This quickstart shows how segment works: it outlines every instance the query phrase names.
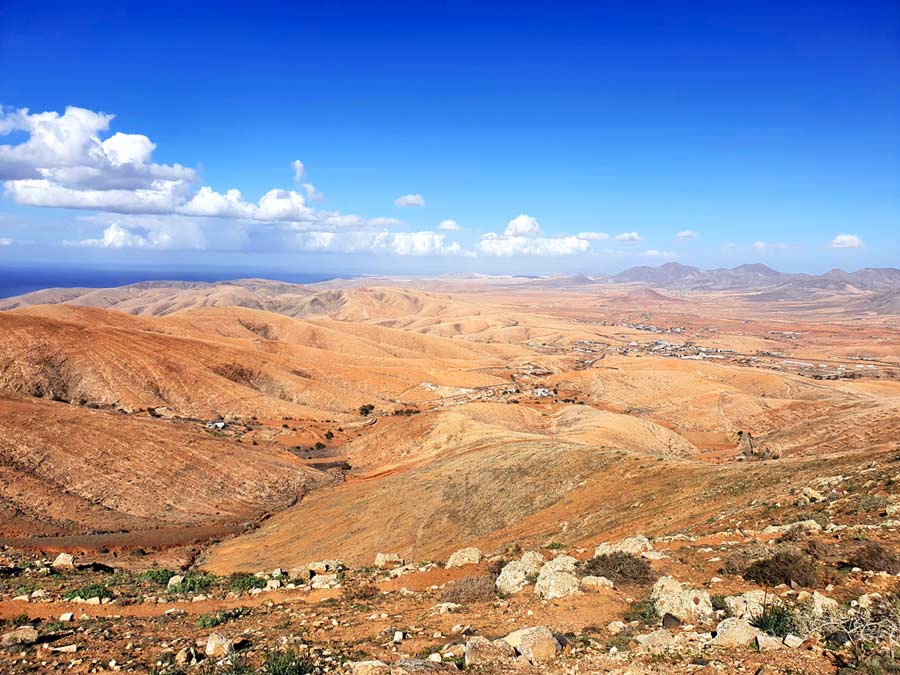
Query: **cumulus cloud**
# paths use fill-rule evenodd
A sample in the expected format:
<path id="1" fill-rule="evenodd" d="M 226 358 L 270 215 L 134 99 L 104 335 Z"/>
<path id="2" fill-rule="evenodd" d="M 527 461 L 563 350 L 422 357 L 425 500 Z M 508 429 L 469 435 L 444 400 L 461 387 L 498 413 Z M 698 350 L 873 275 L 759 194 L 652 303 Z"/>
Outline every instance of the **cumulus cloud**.
<path id="1" fill-rule="evenodd" d="M 679 257 L 675 252 L 667 251 L 662 251 L 655 249 L 651 249 L 643 251 L 642 255 L 646 257 L 656 258 L 663 259 L 674 259 Z"/>
<path id="2" fill-rule="evenodd" d="M 127 215 L 159 215 L 233 219 L 269 222 L 298 229 L 359 228 L 384 226 L 387 221 L 312 209 L 308 203 L 324 198 L 311 182 L 300 182 L 306 172 L 302 161 L 296 160 L 290 164 L 300 190 L 271 189 L 256 203 L 246 201 L 239 190 L 233 189 L 221 193 L 208 186 L 195 187 L 196 171 L 178 164 L 158 164 L 151 159 L 156 146 L 146 135 L 116 132 L 104 139 L 115 116 L 110 114 L 69 106 L 62 115 L 56 112 L 32 113 L 27 109 L 0 109 L 0 137 L 23 131 L 28 137 L 18 144 L 0 144 L 0 180 L 4 181 L 4 195 L 18 204 L 37 207 L 80 209 Z M 124 238 L 114 230 L 110 242 L 129 241 L 128 245 L 140 246 L 140 240 Z"/>
<path id="3" fill-rule="evenodd" d="M 481 255 L 497 257 L 511 257 L 516 255 L 535 256 L 568 256 L 587 252 L 590 244 L 587 240 L 574 236 L 549 237 L 535 237 L 499 235 L 495 233 L 489 233 L 482 236 L 476 244 L 475 252 Z"/>
<path id="4" fill-rule="evenodd" d="M 444 219 L 437 227 L 437 229 L 443 231 L 459 231 L 463 229 L 455 220 L 449 219 Z"/>
<path id="5" fill-rule="evenodd" d="M 174 227 L 169 223 L 158 223 L 148 226 L 129 224 L 120 224 L 115 222 L 107 226 L 99 238 L 65 242 L 66 245 L 98 248 L 117 249 L 133 248 L 140 249 L 168 249 L 179 248 L 200 249 L 205 248 L 205 241 L 198 229 L 189 227 Z"/>
<path id="6" fill-rule="evenodd" d="M 862 239 L 858 236 L 854 234 L 837 234 L 832 240 L 830 245 L 834 248 L 860 248 L 865 245 Z"/>
<path id="7" fill-rule="evenodd" d="M 526 214 L 520 214 L 509 221 L 504 233 L 505 237 L 535 237 L 541 235 L 541 229 L 538 220 Z"/>
<path id="8" fill-rule="evenodd" d="M 689 229 L 679 231 L 675 236 L 676 238 L 681 241 L 693 239 L 699 237 L 699 233 L 693 230 Z"/>
<path id="9" fill-rule="evenodd" d="M 394 204 L 399 207 L 423 207 L 427 204 L 421 194 L 415 193 L 417 194 L 406 194 L 401 196 L 394 200 Z"/>
<path id="10" fill-rule="evenodd" d="M 586 232 L 582 232 L 576 235 L 579 239 L 583 239 L 589 241 L 595 241 L 608 240 L 610 236 L 606 233 L 600 232 L 593 232 L 590 231 Z"/>
<path id="11" fill-rule="evenodd" d="M 617 241 L 631 243 L 639 242 L 643 240 L 643 237 L 637 232 L 634 231 L 630 232 L 626 232 L 618 234 L 614 237 Z"/>
<path id="12" fill-rule="evenodd" d="M 336 232 L 314 231 L 297 234 L 296 242 L 301 249 L 307 251 L 341 253 L 379 253 L 403 256 L 427 256 L 460 254 L 462 250 L 458 242 L 448 242 L 444 234 L 431 231 L 407 232 L 393 232 L 386 230 L 379 232 L 354 231 L 350 232 Z"/>

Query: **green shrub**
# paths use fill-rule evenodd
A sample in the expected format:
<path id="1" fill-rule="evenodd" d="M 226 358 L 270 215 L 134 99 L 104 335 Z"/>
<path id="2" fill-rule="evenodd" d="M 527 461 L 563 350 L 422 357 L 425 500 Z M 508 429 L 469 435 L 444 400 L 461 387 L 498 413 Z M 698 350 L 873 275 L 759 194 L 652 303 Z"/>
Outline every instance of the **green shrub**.
<path id="1" fill-rule="evenodd" d="M 150 582 L 162 585 L 166 585 L 171 577 L 175 575 L 175 572 L 167 569 L 152 569 L 146 571 L 139 576 L 139 580 Z"/>
<path id="2" fill-rule="evenodd" d="M 228 585 L 231 590 L 237 592 L 244 592 L 258 588 L 265 588 L 267 583 L 266 579 L 254 575 L 249 573 L 234 573 L 228 577 Z"/>
<path id="3" fill-rule="evenodd" d="M 650 564 L 644 559 L 630 553 L 620 552 L 614 552 L 609 554 L 604 554 L 583 562 L 580 567 L 584 575 L 603 576 L 616 583 L 647 584 L 655 580 Z"/>
<path id="4" fill-rule="evenodd" d="M 643 625 L 654 625 L 658 622 L 660 618 L 654 602 L 651 600 L 644 600 L 632 603 L 623 616 L 624 620 L 628 622 L 636 621 Z"/>
<path id="5" fill-rule="evenodd" d="M 199 616 L 196 621 L 196 625 L 200 628 L 212 628 L 226 623 L 241 616 L 245 610 L 239 609 L 221 610 L 212 614 L 204 614 Z"/>
<path id="6" fill-rule="evenodd" d="M 770 605 L 764 606 L 763 611 L 758 615 L 753 617 L 750 621 L 751 625 L 771 635 L 777 636 L 782 638 L 794 631 L 795 622 L 793 612 L 787 607 L 781 603 L 777 602 Z"/>
<path id="7" fill-rule="evenodd" d="M 65 599 L 70 600 L 77 598 L 86 599 L 97 597 L 101 599 L 106 598 L 111 598 L 112 594 L 109 588 L 104 584 L 98 584 L 85 585 L 81 588 L 70 590 L 64 595 Z"/>
<path id="8" fill-rule="evenodd" d="M 305 675 L 313 672 L 313 665 L 293 650 L 270 650 L 266 652 L 262 672 L 265 675 Z"/>
<path id="9" fill-rule="evenodd" d="M 744 578 L 768 586 L 796 583 L 808 587 L 815 585 L 819 574 L 818 566 L 811 557 L 792 551 L 781 551 L 768 558 L 758 560 L 749 565 L 743 573 Z"/>
<path id="10" fill-rule="evenodd" d="M 214 574 L 199 574 L 192 572 L 188 572 L 181 583 L 167 590 L 171 593 L 185 593 L 205 591 L 217 580 Z"/>

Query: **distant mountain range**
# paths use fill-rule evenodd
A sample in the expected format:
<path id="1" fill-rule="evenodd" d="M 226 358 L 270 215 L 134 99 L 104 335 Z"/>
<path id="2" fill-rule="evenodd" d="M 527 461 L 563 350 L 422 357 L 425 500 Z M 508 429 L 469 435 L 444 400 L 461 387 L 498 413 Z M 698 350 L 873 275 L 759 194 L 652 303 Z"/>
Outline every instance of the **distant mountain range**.
<path id="1" fill-rule="evenodd" d="M 760 263 L 740 265 L 731 269 L 723 268 L 707 270 L 672 262 L 655 267 L 645 266 L 633 267 L 606 280 L 616 283 L 642 283 L 664 288 L 694 290 L 757 290 L 782 288 L 798 290 L 853 291 L 900 291 L 900 268 L 865 268 L 852 273 L 839 269 L 834 269 L 821 275 L 782 273 Z"/>

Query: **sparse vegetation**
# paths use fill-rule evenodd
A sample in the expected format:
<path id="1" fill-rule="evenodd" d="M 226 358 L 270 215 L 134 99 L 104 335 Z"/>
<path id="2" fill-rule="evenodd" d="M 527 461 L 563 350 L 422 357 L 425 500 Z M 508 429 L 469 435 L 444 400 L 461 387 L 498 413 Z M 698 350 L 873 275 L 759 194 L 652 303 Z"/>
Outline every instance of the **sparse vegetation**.
<path id="1" fill-rule="evenodd" d="M 106 584 L 96 583 L 71 590 L 64 594 L 65 599 L 70 600 L 77 598 L 86 600 L 95 597 L 102 599 L 112 597 L 112 593 Z"/>
<path id="2" fill-rule="evenodd" d="M 648 626 L 654 625 L 658 622 L 660 618 L 654 602 L 651 600 L 643 600 L 632 603 L 623 616 L 624 620 L 628 622 L 636 621 L 643 625 Z"/>
<path id="3" fill-rule="evenodd" d="M 807 555 L 798 552 L 788 551 L 779 551 L 770 557 L 755 561 L 746 568 L 743 573 L 744 578 L 766 586 L 772 586 L 795 583 L 804 586 L 810 587 L 816 584 L 819 574 L 819 568 L 815 561 Z"/>
<path id="4" fill-rule="evenodd" d="M 752 618 L 750 622 L 753 626 L 771 635 L 783 638 L 794 630 L 795 624 L 794 614 L 788 607 L 779 602 L 775 601 L 770 604 L 766 604 L 760 614 Z"/>
<path id="5" fill-rule="evenodd" d="M 254 575 L 249 573 L 234 573 L 228 577 L 227 584 L 232 591 L 239 592 L 245 592 L 257 588 L 265 588 L 266 584 L 266 579 Z"/>
<path id="6" fill-rule="evenodd" d="M 193 572 L 189 572 L 184 575 L 183 581 L 175 586 L 166 590 L 171 593 L 195 593 L 204 591 L 210 588 L 216 580 L 215 575 L 209 574 L 200 574 Z"/>
<path id="7" fill-rule="evenodd" d="M 174 571 L 160 568 L 156 568 L 143 572 L 138 578 L 139 580 L 163 585 L 167 584 L 170 578 L 176 574 Z"/>
<path id="8" fill-rule="evenodd" d="M 270 650 L 265 653 L 265 658 L 261 672 L 264 675 L 305 675 L 314 671 L 313 666 L 308 661 L 301 657 L 299 653 L 294 650 Z"/>
<path id="9" fill-rule="evenodd" d="M 487 575 L 482 575 L 463 578 L 458 580 L 449 582 L 444 589 L 440 597 L 440 602 L 451 602 L 459 604 L 463 604 L 492 601 L 496 598 L 495 592 L 494 579 Z"/>
<path id="10" fill-rule="evenodd" d="M 633 554 L 621 552 L 608 553 L 588 560 L 581 564 L 581 571 L 586 575 L 603 576 L 616 583 L 635 584 L 646 584 L 651 582 L 656 578 L 648 561 Z"/>
<path id="11" fill-rule="evenodd" d="M 890 550 L 880 543 L 873 541 L 868 541 L 850 557 L 850 563 L 854 566 L 862 569 L 893 574 L 900 573 L 900 556 L 895 552 Z"/>

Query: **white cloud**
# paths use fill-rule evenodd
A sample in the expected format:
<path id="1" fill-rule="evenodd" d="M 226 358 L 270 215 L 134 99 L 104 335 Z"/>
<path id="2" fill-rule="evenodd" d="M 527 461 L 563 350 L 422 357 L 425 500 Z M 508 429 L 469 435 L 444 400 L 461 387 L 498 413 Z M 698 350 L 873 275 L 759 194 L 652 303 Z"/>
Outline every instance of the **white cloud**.
<path id="1" fill-rule="evenodd" d="M 11 238 L 0 238 L 0 246 L 10 246 L 14 244 L 14 240 Z"/>
<path id="2" fill-rule="evenodd" d="M 497 257 L 511 257 L 515 255 L 538 256 L 565 256 L 586 253 L 590 246 L 588 241 L 575 236 L 565 236 L 549 238 L 499 235 L 495 233 L 489 233 L 482 236 L 476 245 L 475 252 L 481 255 Z"/>
<path id="3" fill-rule="evenodd" d="M 693 230 L 689 229 L 685 229 L 680 231 L 675 235 L 676 239 L 683 241 L 699 237 L 699 233 Z"/>
<path id="4" fill-rule="evenodd" d="M 854 234 L 837 234 L 832 240 L 830 245 L 834 248 L 860 248 L 865 245 L 862 239 L 858 236 Z"/>
<path id="5" fill-rule="evenodd" d="M 614 237 L 617 241 L 626 242 L 639 242 L 643 240 L 643 237 L 637 232 L 632 231 L 618 234 Z"/>
<path id="6" fill-rule="evenodd" d="M 102 141 L 100 135 L 108 132 L 114 115 L 69 106 L 63 114 L 52 112 L 32 114 L 27 110 L 0 109 L 0 137 L 19 131 L 27 133 L 27 139 L 17 144 L 0 144 L 0 180 L 5 181 L 4 194 L 17 204 L 39 207 L 80 209 L 127 215 L 152 214 L 176 219 L 182 216 L 247 220 L 274 223 L 294 229 L 326 229 L 381 227 L 400 222 L 395 220 L 373 219 L 331 211 L 316 211 L 307 203 L 324 198 L 311 182 L 300 183 L 302 191 L 277 189 L 270 190 L 256 203 L 245 201 L 239 190 L 233 189 L 221 193 L 206 185 L 194 189 L 195 170 L 176 164 L 168 165 L 151 162 L 156 146 L 147 136 L 117 132 Z M 298 183 L 306 173 L 301 160 L 290 163 Z M 128 245 L 141 246 L 139 239 L 125 239 L 113 231 L 117 237 L 108 242 L 129 241 Z"/>
<path id="7" fill-rule="evenodd" d="M 28 140 L 15 145 L 0 145 L 0 180 L 13 181 L 43 179 L 65 188 L 91 190 L 127 190 L 152 189 L 160 181 L 186 184 L 195 179 L 196 171 L 178 164 L 168 165 L 152 163 L 152 154 L 156 147 L 146 135 L 116 133 L 101 142 L 99 134 L 108 130 L 113 115 L 69 106 L 62 115 L 52 112 L 31 114 L 28 109 L 0 111 L 0 135 L 7 135 L 15 130 L 28 133 Z"/>
<path id="8" fill-rule="evenodd" d="M 324 194 L 318 191 L 312 183 L 305 182 L 307 183 L 302 183 L 302 187 L 306 193 L 308 201 L 323 201 L 325 198 Z"/>
<path id="9" fill-rule="evenodd" d="M 415 193 L 417 194 L 408 194 L 402 195 L 396 199 L 395 198 L 394 204 L 399 207 L 423 207 L 427 204 L 421 194 Z"/>
<path id="10" fill-rule="evenodd" d="M 304 175 L 305 169 L 303 162 L 298 159 L 291 162 L 291 167 L 294 172 L 294 181 L 299 184 L 301 182 Z"/>
<path id="11" fill-rule="evenodd" d="M 437 229 L 443 231 L 459 231 L 463 229 L 455 220 L 449 219 L 444 219 L 437 227 Z"/>
<path id="12" fill-rule="evenodd" d="M 650 249 L 645 251 L 641 254 L 646 257 L 665 259 L 674 259 L 679 257 L 675 252 L 667 251 L 662 251 L 655 249 Z"/>
<path id="13" fill-rule="evenodd" d="M 456 242 L 446 242 L 446 235 L 431 231 L 407 232 L 393 232 L 385 230 L 380 232 L 355 231 L 342 233 L 318 231 L 306 232 L 297 235 L 296 242 L 302 250 L 318 252 L 347 253 L 370 253 L 391 254 L 401 256 L 421 256 L 454 255 L 462 253 L 460 245 Z"/>
<path id="14" fill-rule="evenodd" d="M 526 214 L 520 214 L 509 221 L 504 233 L 505 237 L 535 237 L 541 235 L 541 229 L 538 220 Z"/>
<path id="15" fill-rule="evenodd" d="M 201 233 L 196 228 L 184 227 L 172 227 L 170 223 L 156 223 L 150 226 L 142 226 L 127 224 L 111 223 L 103 232 L 100 238 L 63 242 L 67 245 L 116 249 L 132 248 L 145 249 L 168 249 L 179 248 L 200 249 L 205 248 L 205 241 Z"/>
<path id="16" fill-rule="evenodd" d="M 576 235 L 580 239 L 591 241 L 595 241 L 608 240 L 610 236 L 606 233 L 600 232 L 592 232 L 582 232 Z"/>
<path id="17" fill-rule="evenodd" d="M 779 250 L 786 249 L 787 245 L 783 243 L 772 243 L 759 240 L 753 243 L 753 248 L 760 251 L 771 250 Z"/>

